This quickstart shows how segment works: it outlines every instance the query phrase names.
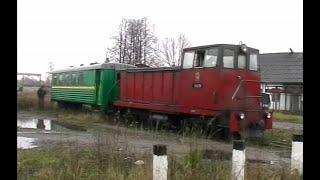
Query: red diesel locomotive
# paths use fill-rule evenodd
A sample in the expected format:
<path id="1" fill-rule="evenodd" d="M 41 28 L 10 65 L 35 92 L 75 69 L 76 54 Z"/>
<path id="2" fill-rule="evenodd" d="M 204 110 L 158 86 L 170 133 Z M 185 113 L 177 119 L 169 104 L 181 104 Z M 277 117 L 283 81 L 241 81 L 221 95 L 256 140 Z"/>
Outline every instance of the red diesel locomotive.
<path id="1" fill-rule="evenodd" d="M 263 135 L 264 130 L 272 128 L 273 113 L 263 106 L 263 95 L 261 92 L 261 81 L 259 65 L 259 50 L 248 47 L 244 44 L 237 45 L 223 44 L 212 45 L 193 47 L 184 49 L 182 61 L 180 67 L 148 68 L 139 68 L 123 70 L 120 77 L 120 99 L 114 103 L 114 107 L 121 111 L 128 110 L 139 117 L 150 120 L 154 122 L 166 124 L 176 127 L 187 124 L 193 127 L 202 127 L 214 134 L 219 133 L 226 135 L 233 135 L 234 137 L 241 138 Z"/>

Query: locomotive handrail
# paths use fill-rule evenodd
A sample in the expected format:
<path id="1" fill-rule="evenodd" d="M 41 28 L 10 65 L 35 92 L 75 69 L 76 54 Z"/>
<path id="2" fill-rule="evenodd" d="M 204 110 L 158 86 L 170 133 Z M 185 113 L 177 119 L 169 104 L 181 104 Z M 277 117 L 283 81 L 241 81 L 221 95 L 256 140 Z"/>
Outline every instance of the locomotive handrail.
<path id="1" fill-rule="evenodd" d="M 254 82 L 261 83 L 261 81 L 255 80 L 240 80 L 243 81 L 250 82 Z"/>
<path id="2" fill-rule="evenodd" d="M 241 86 L 243 81 L 241 79 L 240 78 L 242 77 L 239 76 L 237 77 L 240 77 L 239 79 L 240 79 L 240 82 L 237 88 L 234 92 L 231 99 L 234 100 L 234 98 L 238 92 Z"/>
<path id="3" fill-rule="evenodd" d="M 262 98 L 262 96 L 245 96 L 243 97 L 237 98 L 237 101 L 239 99 L 252 98 Z"/>

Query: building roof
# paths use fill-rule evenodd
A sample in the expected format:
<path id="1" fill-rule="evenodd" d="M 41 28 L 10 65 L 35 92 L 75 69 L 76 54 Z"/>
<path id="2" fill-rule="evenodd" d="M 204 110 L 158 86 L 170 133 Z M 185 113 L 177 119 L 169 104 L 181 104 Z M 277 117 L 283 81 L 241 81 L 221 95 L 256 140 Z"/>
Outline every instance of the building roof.
<path id="1" fill-rule="evenodd" d="M 79 71 L 85 70 L 100 69 L 112 69 L 121 70 L 131 68 L 136 68 L 136 66 L 127 64 L 119 63 L 104 63 L 100 64 L 96 64 L 87 66 L 74 67 L 66 69 L 58 70 L 50 72 L 53 73 L 59 73 L 64 72 Z"/>
<path id="2" fill-rule="evenodd" d="M 260 62 L 261 74 L 262 82 L 269 83 L 303 83 L 303 53 L 299 52 L 295 53 L 285 52 L 287 53 L 270 53 L 260 54 Z"/>

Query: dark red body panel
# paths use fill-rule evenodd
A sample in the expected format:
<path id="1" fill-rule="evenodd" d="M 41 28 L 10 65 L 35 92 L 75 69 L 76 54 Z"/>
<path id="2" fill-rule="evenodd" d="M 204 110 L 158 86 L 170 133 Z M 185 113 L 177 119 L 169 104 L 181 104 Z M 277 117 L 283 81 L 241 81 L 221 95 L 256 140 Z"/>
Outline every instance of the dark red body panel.
<path id="1" fill-rule="evenodd" d="M 116 101 L 114 105 L 118 107 L 144 109 L 158 112 L 180 114 L 199 115 L 213 117 L 226 110 L 237 111 L 245 111 L 247 119 L 251 121 L 261 121 L 261 101 L 260 76 L 259 72 L 231 69 L 209 68 L 192 68 L 190 69 L 160 70 L 146 70 L 122 71 L 120 82 L 120 100 Z M 202 88 L 193 88 L 194 83 L 202 85 Z"/>

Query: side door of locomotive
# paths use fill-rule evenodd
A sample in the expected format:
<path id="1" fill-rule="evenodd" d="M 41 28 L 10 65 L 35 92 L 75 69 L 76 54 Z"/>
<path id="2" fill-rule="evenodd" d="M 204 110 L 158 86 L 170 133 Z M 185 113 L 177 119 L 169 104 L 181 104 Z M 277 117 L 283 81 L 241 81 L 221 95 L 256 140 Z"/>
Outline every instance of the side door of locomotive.
<path id="1" fill-rule="evenodd" d="M 218 89 L 219 83 L 219 69 L 217 68 L 219 56 L 219 47 L 208 47 L 210 48 L 191 50 L 185 53 L 184 60 L 181 71 L 180 76 L 180 90 L 181 94 L 179 99 L 181 105 L 196 109 L 214 109 L 217 102 L 216 95 Z"/>

